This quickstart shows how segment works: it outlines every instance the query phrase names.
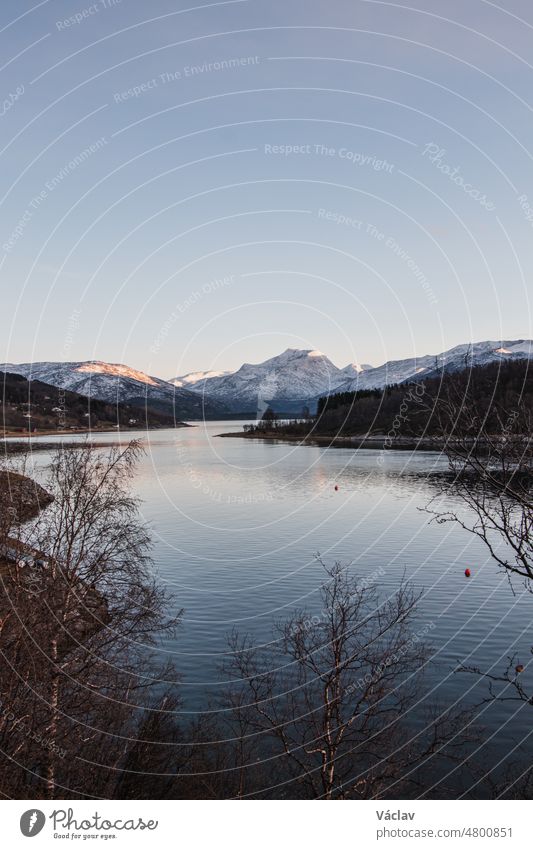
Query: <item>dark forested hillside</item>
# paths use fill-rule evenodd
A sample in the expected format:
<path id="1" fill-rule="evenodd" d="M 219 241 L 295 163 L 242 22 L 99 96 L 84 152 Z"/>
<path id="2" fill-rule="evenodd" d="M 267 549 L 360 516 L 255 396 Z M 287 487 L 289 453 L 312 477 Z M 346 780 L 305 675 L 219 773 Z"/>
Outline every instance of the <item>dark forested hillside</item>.
<path id="1" fill-rule="evenodd" d="M 395 436 L 408 437 L 439 434 L 442 430 L 443 418 L 453 395 L 453 409 L 467 412 L 474 428 L 476 422 L 483 424 L 486 431 L 496 433 L 504 429 L 506 420 L 518 409 L 521 416 L 533 412 L 533 368 L 530 362 L 521 360 L 502 364 L 496 363 L 471 368 L 452 374 L 444 373 L 426 380 L 390 386 L 382 390 L 365 390 L 357 392 L 335 394 L 319 399 L 316 417 L 309 421 L 266 423 L 259 423 L 254 432 L 275 429 L 277 433 L 290 435 L 345 436 L 368 434 L 387 436 L 392 430 Z"/>
<path id="2" fill-rule="evenodd" d="M 72 429 L 104 429 L 117 426 L 130 429 L 150 427 L 173 427 L 180 424 L 172 416 L 159 411 L 123 403 L 112 404 L 94 399 L 90 399 L 77 393 L 61 389 L 36 380 L 30 381 L 19 375 L 1 372 L 0 377 L 0 403 L 1 417 L 0 428 L 5 432 L 30 432 Z"/>

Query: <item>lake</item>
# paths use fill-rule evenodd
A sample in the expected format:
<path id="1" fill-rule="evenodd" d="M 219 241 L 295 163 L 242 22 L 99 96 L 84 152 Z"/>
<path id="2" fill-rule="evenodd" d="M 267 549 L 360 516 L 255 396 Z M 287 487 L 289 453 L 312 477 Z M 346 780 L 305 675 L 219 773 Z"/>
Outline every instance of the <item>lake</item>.
<path id="1" fill-rule="evenodd" d="M 225 654 L 226 636 L 233 627 L 253 634 L 258 641 L 268 640 L 272 622 L 283 619 L 295 607 L 307 607 L 313 614 L 320 610 L 318 591 L 324 575 L 315 558 L 319 553 L 326 562 L 343 561 L 359 576 L 376 576 L 383 598 L 396 589 L 404 574 L 422 594 L 419 612 L 420 628 L 430 624 L 434 657 L 427 671 L 427 687 L 445 707 L 458 700 L 477 701 L 487 690 L 473 676 L 453 673 L 459 663 L 473 664 L 493 672 L 503 671 L 508 656 L 517 653 L 524 665 L 531 659 L 533 598 L 517 581 L 514 595 L 507 578 L 489 558 L 481 542 L 454 524 L 436 524 L 423 509 L 437 492 L 438 474 L 446 469 L 446 460 L 435 454 L 306 446 L 255 440 L 217 438 L 218 433 L 242 430 L 243 422 L 207 422 L 188 428 L 143 434 L 146 450 L 135 478 L 135 490 L 142 500 L 142 514 L 153 530 L 155 567 L 160 577 L 174 592 L 176 608 L 184 608 L 183 625 L 176 638 L 165 641 L 160 652 L 171 656 L 183 676 L 184 713 L 205 709 L 221 687 L 218 667 Z M 529 705 L 511 701 L 481 709 L 488 757 L 492 765 L 519 743 L 527 751 L 533 716 Z M 129 438 L 127 434 L 97 434 L 92 439 L 103 443 Z M 47 453 L 34 453 L 34 462 L 40 471 L 47 463 Z M 524 683 L 531 683 L 533 663 L 524 671 Z M 471 568 L 472 578 L 463 576 L 466 567 Z"/>

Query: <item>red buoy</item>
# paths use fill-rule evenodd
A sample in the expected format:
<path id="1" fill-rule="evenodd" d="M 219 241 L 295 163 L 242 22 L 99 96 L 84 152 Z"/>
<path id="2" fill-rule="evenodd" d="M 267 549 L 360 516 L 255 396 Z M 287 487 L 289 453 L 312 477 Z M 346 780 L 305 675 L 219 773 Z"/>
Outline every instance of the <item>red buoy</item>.
<path id="1" fill-rule="evenodd" d="M 524 671 L 524 666 L 521 664 L 520 664 L 515 667 L 515 670 L 518 675 Z"/>
<path id="2" fill-rule="evenodd" d="M 334 491 L 338 491 L 339 488 L 338 485 L 335 485 L 334 489 L 336 490 Z"/>
<path id="3" fill-rule="evenodd" d="M 470 569 L 466 568 L 464 573 L 465 575 L 465 577 L 469 578 L 471 576 L 471 572 Z"/>

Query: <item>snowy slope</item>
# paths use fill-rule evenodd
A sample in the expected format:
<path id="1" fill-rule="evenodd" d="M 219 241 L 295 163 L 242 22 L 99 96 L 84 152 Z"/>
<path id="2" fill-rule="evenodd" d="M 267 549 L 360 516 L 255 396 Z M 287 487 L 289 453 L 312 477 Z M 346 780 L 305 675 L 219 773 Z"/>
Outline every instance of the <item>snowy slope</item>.
<path id="1" fill-rule="evenodd" d="M 321 352 L 313 350 L 302 350 L 290 348 L 281 354 L 258 364 L 245 363 L 236 372 L 216 377 L 208 377 L 188 385 L 193 392 L 204 393 L 210 398 L 222 400 L 234 408 L 254 410 L 272 400 L 289 399 L 293 400 L 310 398 L 332 390 L 346 379 L 346 374 L 339 369 Z"/>
<path id="2" fill-rule="evenodd" d="M 179 388 L 185 388 L 189 389 L 195 385 L 209 378 L 225 376 L 234 373 L 228 370 L 229 371 L 201 371 L 191 372 L 184 375 L 173 378 L 171 378 L 168 382 Z"/>
<path id="3" fill-rule="evenodd" d="M 387 362 L 381 366 L 365 370 L 341 385 L 337 391 L 353 391 L 359 389 L 382 388 L 387 385 L 423 378 L 438 370 L 457 371 L 476 365 L 482 365 L 495 361 L 504 361 L 528 358 L 533 358 L 533 342 L 529 340 L 517 340 L 513 341 L 488 341 L 460 345 L 439 354 L 426 355 L 421 357 Z"/>

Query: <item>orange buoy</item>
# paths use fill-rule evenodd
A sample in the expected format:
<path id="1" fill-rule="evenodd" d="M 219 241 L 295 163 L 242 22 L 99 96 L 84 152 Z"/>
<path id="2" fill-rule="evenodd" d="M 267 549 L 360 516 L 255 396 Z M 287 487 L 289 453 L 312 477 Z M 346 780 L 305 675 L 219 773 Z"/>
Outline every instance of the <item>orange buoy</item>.
<path id="1" fill-rule="evenodd" d="M 335 485 L 334 489 L 336 490 L 334 491 L 338 491 L 339 488 L 338 485 Z"/>
<path id="2" fill-rule="evenodd" d="M 464 573 L 465 575 L 465 577 L 469 578 L 471 576 L 471 572 L 470 569 L 466 568 Z"/>
<path id="3" fill-rule="evenodd" d="M 524 666 L 521 664 L 520 664 L 515 667 L 515 670 L 518 675 L 524 671 Z"/>

